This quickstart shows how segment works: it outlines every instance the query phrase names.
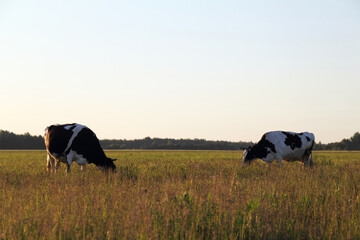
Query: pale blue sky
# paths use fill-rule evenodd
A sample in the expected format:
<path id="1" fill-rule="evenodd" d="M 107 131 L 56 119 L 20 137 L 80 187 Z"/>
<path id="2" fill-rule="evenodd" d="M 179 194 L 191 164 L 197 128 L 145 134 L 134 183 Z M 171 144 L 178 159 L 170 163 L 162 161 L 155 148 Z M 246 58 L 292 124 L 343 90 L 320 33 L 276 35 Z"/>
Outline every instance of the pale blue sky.
<path id="1" fill-rule="evenodd" d="M 42 134 L 45 127 L 54 123 L 82 123 L 93 129 L 99 138 L 133 139 L 146 137 L 197 138 L 238 141 L 243 140 L 258 141 L 263 133 L 272 130 L 309 131 L 314 133 L 317 141 L 331 142 L 350 137 L 360 130 L 360 4 L 358 0 L 252 1 L 74 1 L 33 1 L 0 0 L 0 129 L 21 133 Z"/>

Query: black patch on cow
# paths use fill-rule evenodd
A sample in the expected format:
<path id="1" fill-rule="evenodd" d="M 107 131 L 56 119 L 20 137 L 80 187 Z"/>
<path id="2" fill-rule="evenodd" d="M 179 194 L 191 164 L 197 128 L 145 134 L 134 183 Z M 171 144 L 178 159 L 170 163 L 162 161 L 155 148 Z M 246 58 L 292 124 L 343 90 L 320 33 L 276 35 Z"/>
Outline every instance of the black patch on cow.
<path id="1" fill-rule="evenodd" d="M 266 134 L 265 134 L 260 141 L 251 148 L 248 151 L 248 155 L 247 153 L 245 161 L 250 161 L 254 159 L 261 159 L 266 158 L 269 153 L 271 153 L 267 150 L 269 149 L 274 153 L 276 153 L 275 145 L 266 139 Z"/>
<path id="2" fill-rule="evenodd" d="M 115 166 L 112 160 L 106 157 L 106 156 L 102 148 L 98 139 L 94 133 L 93 132 L 93 131 L 88 128 L 83 128 L 78 134 L 75 138 L 70 148 L 71 149 L 82 155 L 88 162 L 89 163 L 93 163 L 97 166 L 102 167 L 106 169 L 110 169 L 115 171 Z"/>
<path id="3" fill-rule="evenodd" d="M 62 155 L 63 155 L 69 141 L 73 133 L 71 130 L 66 130 L 63 126 L 57 125 L 53 125 L 48 128 L 48 131 L 45 137 L 45 141 L 47 150 L 52 154 L 57 153 L 55 154 Z"/>
<path id="4" fill-rule="evenodd" d="M 301 148 L 302 146 L 302 142 L 300 136 L 299 138 L 299 134 L 292 134 L 288 132 L 282 132 L 285 136 L 286 134 L 285 145 L 286 145 L 290 147 L 293 151 L 296 148 Z"/>
<path id="5" fill-rule="evenodd" d="M 311 140 L 307 135 L 306 138 L 308 142 Z"/>

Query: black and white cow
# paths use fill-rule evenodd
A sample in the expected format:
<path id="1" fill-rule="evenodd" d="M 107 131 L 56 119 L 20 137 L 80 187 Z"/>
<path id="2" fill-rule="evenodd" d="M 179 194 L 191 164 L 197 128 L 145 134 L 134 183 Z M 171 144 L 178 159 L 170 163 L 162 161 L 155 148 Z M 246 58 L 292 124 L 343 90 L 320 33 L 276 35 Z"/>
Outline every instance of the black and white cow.
<path id="1" fill-rule="evenodd" d="M 67 163 L 67 172 L 70 172 L 71 168 L 71 163 L 75 161 L 84 168 L 87 164 L 93 163 L 101 169 L 116 171 L 116 167 L 113 162 L 117 159 L 107 158 L 94 132 L 87 127 L 79 124 L 73 123 L 74 124 L 56 125 L 52 125 L 46 128 L 45 131 L 44 137 L 47 153 L 47 172 L 55 172 L 59 166 L 60 162 Z"/>
<path id="2" fill-rule="evenodd" d="M 314 134 L 307 132 L 298 133 L 281 131 L 273 131 L 264 134 L 259 142 L 252 147 L 250 147 L 244 151 L 243 156 L 243 166 L 250 164 L 252 160 L 258 159 L 262 159 L 264 162 L 271 163 L 275 158 L 279 165 L 282 166 L 282 160 L 291 161 L 299 161 L 303 162 L 305 166 L 312 166 L 313 163 L 312 158 L 312 150 L 314 143 L 315 138 Z"/>

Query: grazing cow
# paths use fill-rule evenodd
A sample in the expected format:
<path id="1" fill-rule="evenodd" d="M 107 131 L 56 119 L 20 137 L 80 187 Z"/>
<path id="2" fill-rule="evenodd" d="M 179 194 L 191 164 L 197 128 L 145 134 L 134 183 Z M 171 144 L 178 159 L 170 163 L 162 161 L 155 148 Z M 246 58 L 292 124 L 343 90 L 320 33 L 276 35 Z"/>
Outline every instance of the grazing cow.
<path id="1" fill-rule="evenodd" d="M 116 167 L 113 162 L 117 159 L 107 158 L 94 132 L 87 127 L 79 124 L 73 123 L 74 124 L 56 125 L 52 125 L 46 128 L 44 137 L 47 153 L 47 172 L 56 172 L 60 162 L 67 163 L 67 172 L 70 172 L 71 168 L 71 162 L 76 161 L 84 170 L 85 165 L 93 163 L 101 169 L 116 171 Z"/>
<path id="2" fill-rule="evenodd" d="M 280 131 L 272 131 L 264 134 L 259 142 L 252 147 L 250 147 L 244 151 L 243 156 L 243 166 L 250 164 L 253 160 L 257 159 L 261 159 L 265 162 L 270 163 L 276 159 L 279 165 L 282 166 L 282 160 L 291 161 L 299 161 L 303 162 L 305 166 L 312 166 L 313 163 L 312 158 L 312 150 L 314 143 L 315 138 L 313 134 L 307 132 L 299 133 Z"/>

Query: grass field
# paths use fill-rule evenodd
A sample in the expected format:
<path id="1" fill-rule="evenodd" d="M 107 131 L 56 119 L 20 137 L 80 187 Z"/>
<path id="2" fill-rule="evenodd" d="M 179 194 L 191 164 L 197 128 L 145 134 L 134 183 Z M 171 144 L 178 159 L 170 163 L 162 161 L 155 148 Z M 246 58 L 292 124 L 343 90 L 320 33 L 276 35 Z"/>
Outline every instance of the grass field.
<path id="1" fill-rule="evenodd" d="M 0 239 L 250 239 L 360 239 L 360 152 L 314 152 L 314 168 L 306 169 L 299 163 L 285 163 L 282 169 L 274 163 L 268 166 L 259 161 L 246 168 L 241 167 L 242 152 L 232 151 L 107 151 L 107 156 L 118 159 L 116 163 L 118 172 L 105 174 L 92 165 L 87 168 L 85 172 L 80 172 L 79 167 L 74 162 L 71 174 L 66 175 L 64 163 L 57 174 L 49 176 L 45 173 L 46 157 L 45 151 L 0 151 Z"/>

